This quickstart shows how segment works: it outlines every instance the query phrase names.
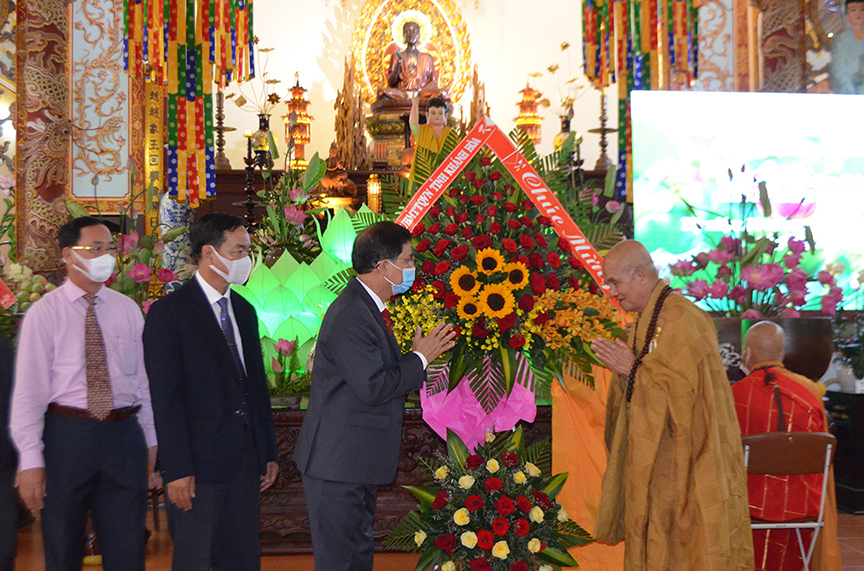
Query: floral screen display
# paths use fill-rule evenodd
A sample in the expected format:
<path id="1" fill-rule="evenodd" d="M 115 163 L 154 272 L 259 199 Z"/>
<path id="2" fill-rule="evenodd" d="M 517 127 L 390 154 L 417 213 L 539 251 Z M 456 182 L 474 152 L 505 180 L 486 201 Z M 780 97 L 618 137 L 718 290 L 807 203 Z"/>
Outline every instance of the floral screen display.
<path id="1" fill-rule="evenodd" d="M 747 303 L 737 303 L 737 309 L 757 308 L 759 294 L 772 288 L 784 297 L 772 307 L 787 312 L 812 309 L 832 314 L 832 304 L 849 309 L 862 308 L 860 290 L 864 280 L 864 242 L 859 237 L 864 226 L 864 154 L 861 153 L 864 116 L 861 96 L 787 93 L 634 92 L 632 98 L 635 238 L 644 242 L 662 273 L 707 308 L 735 313 L 735 308 L 712 304 L 713 299 L 734 303 L 748 288 L 754 292 Z M 795 281 L 806 282 L 806 302 L 800 302 L 801 288 Z M 731 302 L 728 292 L 739 284 Z"/>

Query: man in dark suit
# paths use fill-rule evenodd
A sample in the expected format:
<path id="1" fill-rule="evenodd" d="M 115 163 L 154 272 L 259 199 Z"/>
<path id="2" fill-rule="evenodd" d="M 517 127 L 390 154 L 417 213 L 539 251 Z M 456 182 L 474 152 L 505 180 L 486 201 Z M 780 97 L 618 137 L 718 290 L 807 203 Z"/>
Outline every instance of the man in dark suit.
<path id="1" fill-rule="evenodd" d="M 17 535 L 17 525 L 18 511 L 16 499 L 17 495 L 14 485 L 17 465 L 17 455 L 9 436 L 9 410 L 12 387 L 12 357 L 6 338 L 0 335 L 0 571 L 13 571 L 15 566 Z"/>
<path id="2" fill-rule="evenodd" d="M 144 330 L 145 363 L 150 381 L 157 433 L 164 441 L 160 446 L 160 458 L 168 503 L 168 521 L 174 545 L 172 571 L 213 570 L 247 571 L 260 569 L 259 506 L 260 493 L 274 483 L 278 470 L 276 445 L 255 309 L 229 286 L 246 282 L 251 271 L 250 240 L 240 218 L 219 212 L 202 217 L 190 230 L 191 249 L 199 264 L 196 276 L 177 291 L 156 302 L 149 311 Z"/>
<path id="3" fill-rule="evenodd" d="M 455 334 L 449 324 L 439 324 L 424 338 L 417 326 L 411 353 L 402 353 L 389 327 L 389 314 L 384 303 L 393 295 L 406 292 L 414 280 L 414 262 L 408 229 L 391 222 L 380 222 L 364 230 L 355 240 L 351 262 L 359 277 L 353 278 L 325 314 L 318 338 L 312 375 L 310 401 L 295 449 L 294 459 L 302 475 L 312 537 L 316 568 L 320 571 L 372 571 L 374 540 L 372 530 L 377 486 L 392 482 L 396 474 L 406 394 L 420 388 L 425 379 L 425 367 L 452 346 Z"/>

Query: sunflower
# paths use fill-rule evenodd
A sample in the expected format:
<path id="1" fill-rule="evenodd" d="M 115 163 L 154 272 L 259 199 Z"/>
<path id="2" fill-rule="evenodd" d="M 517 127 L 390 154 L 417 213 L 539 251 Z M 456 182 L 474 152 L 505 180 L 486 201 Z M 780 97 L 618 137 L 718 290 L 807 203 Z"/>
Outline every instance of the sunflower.
<path id="1" fill-rule="evenodd" d="M 461 297 L 472 296 L 477 293 L 481 285 L 477 280 L 476 272 L 471 271 L 467 266 L 460 266 L 450 275 L 450 283 L 452 291 Z"/>
<path id="2" fill-rule="evenodd" d="M 458 316 L 465 320 L 474 320 L 479 315 L 480 311 L 476 298 L 466 296 L 460 299 L 457 309 Z"/>
<path id="3" fill-rule="evenodd" d="M 480 309 L 484 314 L 490 318 L 501 318 L 506 316 L 513 312 L 515 307 L 515 299 L 510 289 L 505 284 L 489 284 L 484 287 L 479 296 L 478 300 Z"/>
<path id="4" fill-rule="evenodd" d="M 512 262 L 503 267 L 503 271 L 507 277 L 503 283 L 512 290 L 518 290 L 526 286 L 529 282 L 529 272 L 527 267 L 521 262 Z"/>
<path id="5" fill-rule="evenodd" d="M 504 266 L 504 259 L 499 251 L 491 248 L 487 248 L 478 252 L 476 259 L 478 270 L 485 274 L 490 275 L 501 271 Z"/>

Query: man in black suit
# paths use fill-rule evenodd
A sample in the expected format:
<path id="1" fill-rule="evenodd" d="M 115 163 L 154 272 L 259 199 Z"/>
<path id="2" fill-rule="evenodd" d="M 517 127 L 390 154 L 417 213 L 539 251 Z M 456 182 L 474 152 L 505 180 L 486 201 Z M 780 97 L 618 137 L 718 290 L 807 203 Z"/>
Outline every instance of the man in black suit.
<path id="1" fill-rule="evenodd" d="M 229 286 L 246 282 L 251 271 L 250 240 L 241 218 L 216 212 L 202 218 L 189 229 L 192 252 L 199 264 L 196 276 L 177 291 L 156 302 L 149 311 L 144 330 L 145 363 L 150 381 L 157 433 L 165 441 L 160 443 L 160 458 L 168 503 L 168 521 L 173 543 L 172 571 L 260 570 L 259 505 L 260 493 L 274 483 L 278 470 L 276 445 L 255 309 Z"/>
<path id="2" fill-rule="evenodd" d="M 15 480 L 17 464 L 17 454 L 14 448 L 9 435 L 9 410 L 12 387 L 12 356 L 6 338 L 0 335 L 0 571 L 13 571 L 15 566 L 17 535 L 17 520 L 18 516 L 17 495 L 15 488 Z"/>
<path id="3" fill-rule="evenodd" d="M 295 448 L 294 459 L 302 475 L 312 537 L 316 568 L 320 571 L 372 571 L 374 540 L 372 530 L 377 486 L 392 482 L 396 474 L 406 394 L 420 388 L 425 379 L 425 367 L 441 354 L 453 347 L 455 334 L 449 324 L 439 324 L 425 338 L 417 326 L 412 352 L 403 355 L 390 329 L 385 301 L 393 295 L 406 292 L 414 280 L 414 261 L 411 246 L 411 232 L 393 222 L 380 222 L 364 230 L 355 240 L 351 262 L 359 277 L 353 278 L 325 314 L 318 338 L 312 375 L 310 401 Z"/>

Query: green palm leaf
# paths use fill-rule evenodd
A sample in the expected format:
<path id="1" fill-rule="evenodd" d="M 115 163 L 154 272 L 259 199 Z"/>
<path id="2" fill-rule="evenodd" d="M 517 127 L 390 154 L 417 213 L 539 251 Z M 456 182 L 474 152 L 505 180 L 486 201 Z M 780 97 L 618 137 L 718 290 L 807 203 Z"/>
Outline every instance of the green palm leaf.
<path id="1" fill-rule="evenodd" d="M 523 457 L 526 462 L 530 462 L 536 466 L 543 474 L 551 474 L 552 469 L 551 462 L 551 448 L 549 440 L 544 440 L 533 444 L 525 448 L 525 452 Z"/>
<path id="2" fill-rule="evenodd" d="M 416 531 L 425 531 L 429 528 L 429 524 L 421 519 L 419 511 L 411 511 L 408 515 L 404 517 L 388 536 L 383 541 L 384 545 L 390 548 L 398 551 L 413 552 L 419 551 L 414 539 Z"/>

